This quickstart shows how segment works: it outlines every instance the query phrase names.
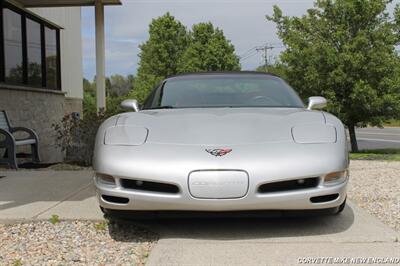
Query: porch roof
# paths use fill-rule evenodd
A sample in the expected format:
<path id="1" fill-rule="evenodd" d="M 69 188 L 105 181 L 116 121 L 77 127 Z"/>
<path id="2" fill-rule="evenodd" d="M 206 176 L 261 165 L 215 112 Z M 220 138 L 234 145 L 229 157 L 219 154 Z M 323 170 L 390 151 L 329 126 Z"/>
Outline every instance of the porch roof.
<path id="1" fill-rule="evenodd" d="M 94 6 L 96 1 L 97 0 L 18 0 L 18 2 L 27 8 L 42 7 L 54 7 L 73 6 Z M 120 0 L 101 0 L 102 5 L 120 5 L 122 4 Z"/>

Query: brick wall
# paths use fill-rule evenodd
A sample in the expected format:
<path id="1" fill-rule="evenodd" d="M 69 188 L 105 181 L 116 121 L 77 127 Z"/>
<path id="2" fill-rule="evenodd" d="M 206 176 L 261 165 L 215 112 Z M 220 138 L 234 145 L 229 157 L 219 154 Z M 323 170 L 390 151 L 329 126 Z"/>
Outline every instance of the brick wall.
<path id="1" fill-rule="evenodd" d="M 31 128 L 35 130 L 39 137 L 41 158 L 43 162 L 61 162 L 64 158 L 64 154 L 56 142 L 56 137 L 55 132 L 52 126 L 53 123 L 59 123 L 64 115 L 65 111 L 65 97 L 63 92 L 53 92 L 46 90 L 30 89 L 19 87 L 0 85 L 0 110 L 6 110 L 12 126 L 21 126 Z"/>

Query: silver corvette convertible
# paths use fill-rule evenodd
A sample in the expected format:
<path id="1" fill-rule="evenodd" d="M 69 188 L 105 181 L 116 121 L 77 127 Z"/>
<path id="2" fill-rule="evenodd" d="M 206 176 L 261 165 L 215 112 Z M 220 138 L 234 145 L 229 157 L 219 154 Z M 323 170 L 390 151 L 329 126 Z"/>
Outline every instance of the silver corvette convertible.
<path id="1" fill-rule="evenodd" d="M 135 100 L 126 100 L 121 104 L 132 111 L 111 117 L 100 126 L 96 139 L 94 156 L 95 182 L 98 200 L 103 211 L 112 210 L 147 211 L 206 211 L 210 212 L 231 211 L 277 210 L 329 209 L 335 212 L 341 212 L 345 205 L 349 163 L 345 129 L 340 120 L 331 114 L 317 110 L 327 105 L 323 97 L 310 97 L 307 108 L 291 87 L 280 78 L 271 74 L 247 72 L 232 73 L 214 73 L 188 74 L 171 77 L 162 82 L 150 95 L 141 108 Z"/>

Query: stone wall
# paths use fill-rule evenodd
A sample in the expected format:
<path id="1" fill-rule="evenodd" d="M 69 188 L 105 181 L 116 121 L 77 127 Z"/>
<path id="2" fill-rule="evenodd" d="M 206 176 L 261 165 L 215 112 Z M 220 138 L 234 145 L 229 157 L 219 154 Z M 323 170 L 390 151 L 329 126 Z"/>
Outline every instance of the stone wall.
<path id="1" fill-rule="evenodd" d="M 70 114 L 74 112 L 78 112 L 82 118 L 83 110 L 83 105 L 82 107 L 83 102 L 82 99 L 78 98 L 66 97 L 65 100 L 65 104 L 64 113 L 66 114 Z"/>
<path id="2" fill-rule="evenodd" d="M 56 134 L 52 126 L 55 123 L 59 123 L 64 115 L 65 113 L 65 97 L 63 92 L 45 90 L 43 89 L 31 89 L 23 87 L 4 85 L 0 85 L 0 110 L 6 110 L 12 126 L 19 126 L 31 128 L 35 130 L 39 137 L 40 147 L 39 145 L 41 160 L 46 163 L 61 162 L 64 158 L 64 154 L 61 149 L 57 144 L 56 139 Z"/>

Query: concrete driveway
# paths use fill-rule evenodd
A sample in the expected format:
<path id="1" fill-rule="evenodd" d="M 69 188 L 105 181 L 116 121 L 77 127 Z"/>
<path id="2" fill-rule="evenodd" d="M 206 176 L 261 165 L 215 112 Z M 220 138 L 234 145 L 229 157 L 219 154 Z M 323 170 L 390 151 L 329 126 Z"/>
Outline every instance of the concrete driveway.
<path id="1" fill-rule="evenodd" d="M 7 222 L 36 219 L 48 219 L 54 214 L 58 215 L 63 219 L 82 219 L 95 220 L 104 219 L 94 196 L 95 193 L 92 181 L 93 173 L 89 171 L 0 171 L 0 189 L 0 221 Z"/>
<path id="2" fill-rule="evenodd" d="M 400 257 L 399 235 L 391 229 L 359 208 L 350 203 L 341 215 L 337 216 L 319 217 L 252 219 L 187 220 L 178 220 L 151 222 L 146 225 L 160 234 L 160 240 L 151 253 L 147 265 L 281 265 L 314 264 L 303 261 L 310 258 L 327 257 L 337 258 L 382 257 Z M 326 262 L 318 264 L 330 264 Z M 348 263 L 352 266 L 356 263 Z"/>
<path id="3" fill-rule="evenodd" d="M 232 219 L 158 219 L 136 222 L 159 234 L 160 240 L 149 256 L 148 265 L 288 265 L 301 264 L 312 257 L 340 257 L 340 259 L 366 257 L 400 257 L 399 234 L 350 202 L 344 212 L 338 216 L 316 217 Z M 99 220 L 103 219 L 95 198 L 91 179 L 92 171 L 5 171 L 0 173 L 0 197 L 0 222 L 7 223 L 19 220 L 48 219 L 55 213 L 62 219 L 80 219 Z"/>

